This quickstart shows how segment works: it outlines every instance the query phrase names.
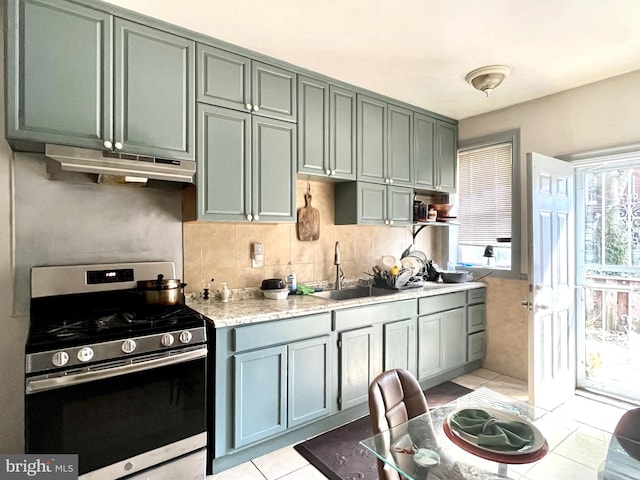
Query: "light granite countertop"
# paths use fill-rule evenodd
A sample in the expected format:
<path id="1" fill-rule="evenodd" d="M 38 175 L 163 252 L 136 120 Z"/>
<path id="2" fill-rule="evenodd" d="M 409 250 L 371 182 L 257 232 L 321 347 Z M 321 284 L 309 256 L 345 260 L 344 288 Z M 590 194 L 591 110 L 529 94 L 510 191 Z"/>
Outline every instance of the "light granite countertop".
<path id="1" fill-rule="evenodd" d="M 187 298 L 186 304 L 205 316 L 215 328 L 221 328 L 288 318 L 316 313 L 329 312 L 334 310 L 437 295 L 486 287 L 485 282 L 468 282 L 464 283 L 427 283 L 424 287 L 409 289 L 386 295 L 367 297 L 345 300 L 332 300 L 312 295 L 291 295 L 285 300 L 271 300 L 260 296 L 232 299 L 225 304 L 216 298 L 207 300 L 192 295 Z"/>

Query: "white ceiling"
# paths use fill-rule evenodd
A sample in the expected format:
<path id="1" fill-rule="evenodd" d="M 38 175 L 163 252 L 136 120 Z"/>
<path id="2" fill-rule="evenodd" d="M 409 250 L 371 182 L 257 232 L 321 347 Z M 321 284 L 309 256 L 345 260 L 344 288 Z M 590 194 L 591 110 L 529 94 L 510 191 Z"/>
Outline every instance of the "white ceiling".
<path id="1" fill-rule="evenodd" d="M 113 3 L 309 69 L 457 119 L 465 118 L 640 69 L 640 0 L 326 0 L 313 2 L 306 0 L 108 0 Z M 487 98 L 464 81 L 466 74 L 473 69 L 490 64 L 505 64 L 513 68 L 510 77 Z"/>

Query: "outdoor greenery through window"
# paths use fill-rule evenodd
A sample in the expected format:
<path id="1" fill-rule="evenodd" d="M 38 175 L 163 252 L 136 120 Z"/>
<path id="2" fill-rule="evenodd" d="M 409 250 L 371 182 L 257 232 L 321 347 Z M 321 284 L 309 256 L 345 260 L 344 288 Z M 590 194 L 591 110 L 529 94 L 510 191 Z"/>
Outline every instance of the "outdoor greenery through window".
<path id="1" fill-rule="evenodd" d="M 459 225 L 457 258 L 459 264 L 476 267 L 487 267 L 510 270 L 512 265 L 512 194 L 513 172 L 513 143 L 507 142 L 458 151 L 458 217 Z"/>

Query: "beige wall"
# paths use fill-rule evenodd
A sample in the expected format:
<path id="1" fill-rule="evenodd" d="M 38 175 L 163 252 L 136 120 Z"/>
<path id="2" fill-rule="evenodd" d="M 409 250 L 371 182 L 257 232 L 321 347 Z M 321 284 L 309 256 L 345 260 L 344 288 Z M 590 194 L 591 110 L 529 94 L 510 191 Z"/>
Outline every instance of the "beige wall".
<path id="1" fill-rule="evenodd" d="M 482 115 L 459 121 L 459 140 L 465 140 L 520 127 L 521 152 L 520 157 L 522 172 L 526 171 L 525 159 L 527 152 L 535 152 L 551 156 L 555 156 L 640 143 L 640 70 L 631 73 Z M 522 379 L 527 379 L 527 311 L 520 307 L 520 301 L 527 299 L 527 282 L 519 281 L 496 280 L 489 278 L 487 346 L 488 354 L 484 363 L 485 367 Z M 526 217 L 526 178 L 522 180 L 522 261 L 525 273 L 528 259 Z M 499 88 L 493 95 L 500 95 Z"/>
<path id="2" fill-rule="evenodd" d="M 342 268 L 347 279 L 356 279 L 364 276 L 383 254 L 399 256 L 412 243 L 411 230 L 407 227 L 334 225 L 334 185 L 330 183 L 311 181 L 312 206 L 318 209 L 320 214 L 320 238 L 316 241 L 298 241 L 295 224 L 189 222 L 184 224 L 184 280 L 188 285 L 186 291 L 198 291 L 202 289 L 202 280 L 215 278 L 213 289 L 218 290 L 221 282 L 227 282 L 231 288 L 259 287 L 264 278 L 284 278 L 292 271 L 296 272 L 298 283 L 335 280 L 334 253 L 335 242 L 339 240 L 341 247 Z M 437 226 L 423 231 L 416 237 L 416 248 L 423 251 L 431 258 L 439 259 L 441 241 Z M 264 267 L 251 268 L 251 250 L 253 242 L 262 242 L 264 246 Z M 307 184 L 306 180 L 297 180 L 297 208 L 303 207 Z"/>

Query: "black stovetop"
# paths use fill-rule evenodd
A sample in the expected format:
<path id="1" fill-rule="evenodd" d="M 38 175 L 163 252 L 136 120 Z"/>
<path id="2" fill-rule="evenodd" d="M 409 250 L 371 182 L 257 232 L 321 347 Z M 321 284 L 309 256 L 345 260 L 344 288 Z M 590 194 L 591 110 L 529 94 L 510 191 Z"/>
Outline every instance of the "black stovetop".
<path id="1" fill-rule="evenodd" d="M 97 343 L 116 339 L 133 338 L 146 335 L 203 326 L 205 322 L 200 314 L 184 304 L 151 306 L 146 304 L 142 296 L 132 291 L 124 291 L 106 292 L 37 298 L 31 300 L 30 328 L 26 346 L 26 353 Z"/>

